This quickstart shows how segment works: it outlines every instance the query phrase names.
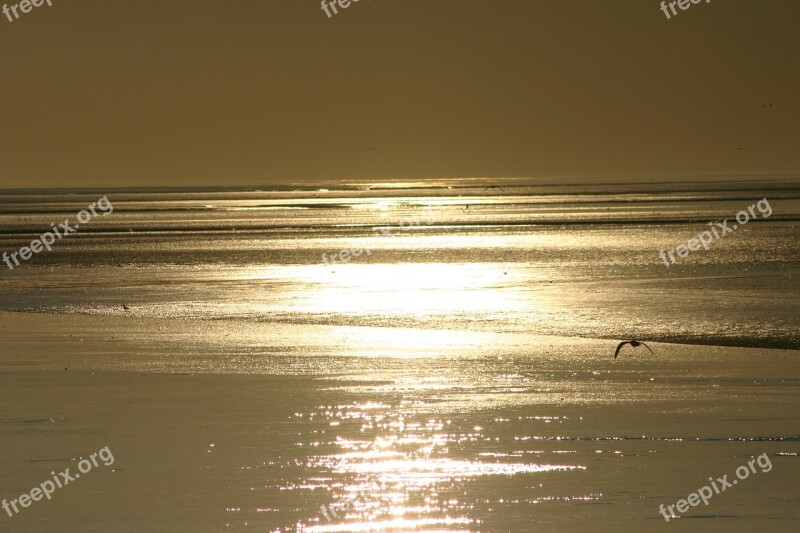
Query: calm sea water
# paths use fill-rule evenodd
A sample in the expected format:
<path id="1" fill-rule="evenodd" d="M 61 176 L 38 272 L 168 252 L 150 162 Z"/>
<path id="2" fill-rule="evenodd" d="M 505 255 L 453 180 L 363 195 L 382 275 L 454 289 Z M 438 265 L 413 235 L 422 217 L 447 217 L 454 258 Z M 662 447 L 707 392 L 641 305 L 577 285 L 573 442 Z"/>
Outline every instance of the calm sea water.
<path id="1" fill-rule="evenodd" d="M 18 496 L 83 452 L 110 446 L 117 460 L 114 473 L 96 472 L 54 499 L 0 524 L 13 531 L 647 531 L 659 528 L 791 531 L 798 521 L 800 364 L 794 351 L 749 348 L 799 348 L 800 188 L 787 183 L 678 185 L 528 186 L 503 182 L 504 191 L 456 183 L 435 188 L 342 188 L 327 190 L 5 193 L 0 204 L 0 249 L 11 252 L 107 193 L 115 212 L 98 218 L 17 269 L 0 271 L 0 311 L 28 312 L 3 316 L 4 351 L 0 357 L 0 497 Z M 775 466 L 667 525 L 657 507 L 674 502 L 764 452 Z M 768 219 L 750 223 L 667 269 L 658 255 L 766 197 L 774 212 Z M 634 337 L 650 342 L 655 356 L 639 348 L 614 361 L 616 342 Z M 336 265 L 322 259 L 344 249 L 371 250 Z"/>
<path id="2" fill-rule="evenodd" d="M 107 194 L 115 212 L 97 218 L 57 244 L 53 252 L 39 254 L 16 270 L 0 269 L 0 306 L 1 310 L 175 318 L 226 319 L 264 323 L 409 327 L 426 329 L 524 333 L 570 337 L 639 338 L 668 342 L 800 348 L 800 251 L 800 186 L 770 183 L 756 187 L 748 184 L 620 185 L 574 192 L 568 187 L 529 187 L 506 185 L 505 191 L 480 187 L 318 191 L 225 191 L 138 193 L 117 190 Z M 101 194 L 25 194 L 4 195 L 0 208 L 0 248 L 11 253 L 56 222 L 75 219 L 77 212 Z M 658 255 L 709 229 L 707 223 L 728 218 L 766 197 L 773 211 L 769 218 L 751 222 L 668 268 Z M 343 264 L 326 264 L 324 259 L 344 249 L 369 250 Z"/>

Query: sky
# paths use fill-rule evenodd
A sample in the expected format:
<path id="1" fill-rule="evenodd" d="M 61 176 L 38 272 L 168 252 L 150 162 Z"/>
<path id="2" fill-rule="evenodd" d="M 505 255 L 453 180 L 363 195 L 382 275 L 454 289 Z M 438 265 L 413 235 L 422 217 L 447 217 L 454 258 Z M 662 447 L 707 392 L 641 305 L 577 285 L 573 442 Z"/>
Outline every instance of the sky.
<path id="1" fill-rule="evenodd" d="M 518 177 L 591 180 L 605 178 L 800 175 L 800 2 L 792 0 L 705 0 L 666 18 L 658 0 L 360 0 L 328 18 L 318 0 L 51 0 L 12 21 L 0 14 L 0 187 L 254 186 L 290 182 L 313 184 L 345 179 L 427 179 L 456 177 Z"/>

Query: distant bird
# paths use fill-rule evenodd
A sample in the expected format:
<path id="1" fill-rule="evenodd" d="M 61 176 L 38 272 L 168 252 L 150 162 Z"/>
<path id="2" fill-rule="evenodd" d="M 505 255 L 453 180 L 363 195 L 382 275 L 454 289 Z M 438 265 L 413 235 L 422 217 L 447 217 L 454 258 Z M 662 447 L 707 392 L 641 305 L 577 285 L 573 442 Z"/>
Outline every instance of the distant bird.
<path id="1" fill-rule="evenodd" d="M 483 190 L 485 191 L 491 189 L 498 189 L 504 192 L 504 189 L 501 187 L 493 185 L 494 186 L 488 186 Z"/>
<path id="2" fill-rule="evenodd" d="M 642 345 L 646 347 L 650 352 L 654 354 L 650 347 L 643 342 L 638 341 L 634 339 L 635 340 L 621 342 L 617 347 L 614 356 L 615 360 L 616 359 L 620 351 L 624 345 L 629 344 L 634 348 L 636 348 Z"/>

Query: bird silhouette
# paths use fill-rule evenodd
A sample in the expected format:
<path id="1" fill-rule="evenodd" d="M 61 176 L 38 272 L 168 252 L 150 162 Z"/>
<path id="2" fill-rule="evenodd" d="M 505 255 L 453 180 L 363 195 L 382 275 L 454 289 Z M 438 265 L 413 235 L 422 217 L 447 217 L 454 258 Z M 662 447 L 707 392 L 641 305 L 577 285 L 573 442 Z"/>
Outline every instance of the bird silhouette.
<path id="1" fill-rule="evenodd" d="M 650 352 L 654 354 L 650 347 L 643 342 L 638 341 L 634 339 L 630 341 L 624 341 L 620 343 L 617 347 L 614 356 L 615 360 L 616 359 L 620 351 L 624 345 L 629 344 L 634 348 L 636 348 L 642 345 L 646 347 Z"/>
<path id="2" fill-rule="evenodd" d="M 502 187 L 494 185 L 490 186 L 488 186 L 483 190 L 485 191 L 491 189 L 498 189 L 504 192 L 504 190 Z"/>

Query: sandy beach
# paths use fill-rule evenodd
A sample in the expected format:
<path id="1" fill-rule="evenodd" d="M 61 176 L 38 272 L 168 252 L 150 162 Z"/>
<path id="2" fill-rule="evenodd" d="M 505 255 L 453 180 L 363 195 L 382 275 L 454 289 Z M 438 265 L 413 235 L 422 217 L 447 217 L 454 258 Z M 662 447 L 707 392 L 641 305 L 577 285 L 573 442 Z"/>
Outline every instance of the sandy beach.
<path id="1" fill-rule="evenodd" d="M 241 335 L 231 323 L 3 313 L 0 322 L 5 345 L 0 356 L 2 497 L 11 499 L 47 480 L 49 471 L 74 467 L 79 458 L 107 445 L 114 453 L 114 465 L 99 468 L 11 518 L 0 517 L 3 531 L 384 531 L 425 530 L 481 531 L 566 530 L 601 531 L 622 527 L 646 530 L 706 531 L 709 523 L 734 531 L 789 531 L 799 518 L 800 361 L 794 351 L 655 344 L 656 357 L 612 357 L 614 342 L 494 334 L 490 348 L 478 334 L 472 346 L 433 356 L 393 354 L 364 358 L 314 352 L 315 339 L 346 338 L 353 333 L 326 327 L 298 327 L 293 340 L 289 328 L 249 327 L 250 346 L 236 346 L 225 341 L 223 330 Z M 732 478 L 737 467 L 766 452 L 774 468 L 755 474 L 668 524 L 659 514 L 658 505 L 674 503 L 707 483 L 708 476 Z M 348 519 L 326 521 L 319 507 L 350 498 L 357 486 L 367 496 L 354 503 Z M 305 338 L 302 351 L 291 344 Z"/>
<path id="2" fill-rule="evenodd" d="M 785 180 L 769 184 L 769 207 L 744 227 L 666 267 L 657 251 L 671 249 L 762 196 L 748 183 L 714 191 L 701 184 L 640 184 L 635 200 L 620 184 L 575 191 L 510 183 L 495 196 L 467 181 L 458 193 L 441 188 L 310 192 L 213 190 L 181 193 L 122 191 L 107 196 L 108 212 L 13 270 L 0 270 L 0 451 L 0 530 L 13 531 L 516 532 L 520 531 L 794 530 L 800 516 L 800 381 L 798 289 L 800 189 Z M 14 251 L 37 237 L 50 221 L 68 218 L 99 195 L 16 192 L 0 208 L 0 248 Z M 635 337 L 651 348 L 625 346 L 615 360 L 617 344 Z"/>

